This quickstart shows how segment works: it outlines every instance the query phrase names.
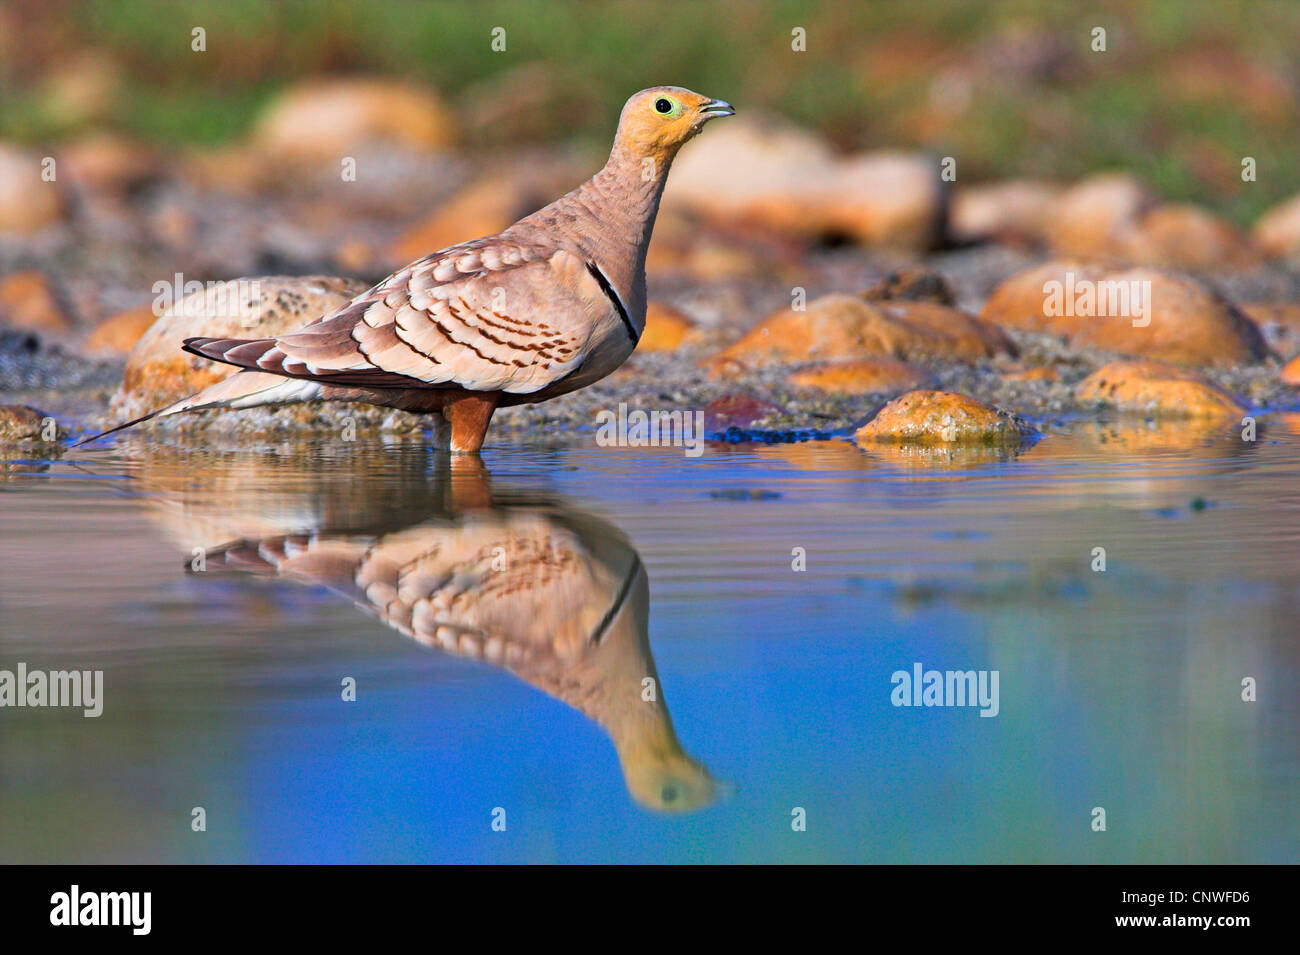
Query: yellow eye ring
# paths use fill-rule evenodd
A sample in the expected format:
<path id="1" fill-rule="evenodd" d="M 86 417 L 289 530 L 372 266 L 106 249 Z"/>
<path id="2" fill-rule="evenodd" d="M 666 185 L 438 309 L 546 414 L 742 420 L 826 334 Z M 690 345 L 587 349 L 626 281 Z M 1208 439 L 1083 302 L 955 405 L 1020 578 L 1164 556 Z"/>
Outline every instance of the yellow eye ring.
<path id="1" fill-rule="evenodd" d="M 672 97 L 667 95 L 660 95 L 653 100 L 652 105 L 652 109 L 659 115 L 665 118 L 675 118 L 681 115 L 683 110 L 683 106 L 679 101 Z"/>

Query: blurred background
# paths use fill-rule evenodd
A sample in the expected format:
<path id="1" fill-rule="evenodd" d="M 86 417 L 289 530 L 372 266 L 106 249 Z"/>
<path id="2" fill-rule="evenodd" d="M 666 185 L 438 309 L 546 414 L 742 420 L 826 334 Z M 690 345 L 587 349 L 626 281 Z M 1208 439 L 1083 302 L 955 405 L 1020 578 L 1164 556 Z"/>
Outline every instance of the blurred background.
<path id="1" fill-rule="evenodd" d="M 1296 566 L 1300 566 L 1300 4 L 1243 0 L 1131 0 L 1131 2 L 6 2 L 0 7 L 0 448 L 19 459 L 1 474 L 0 658 L 57 666 L 104 666 L 114 709 L 90 728 L 37 712 L 0 733 L 0 859 L 254 861 L 508 859 L 1259 862 L 1296 861 Z M 285 444 L 258 445 L 253 412 L 234 412 L 227 439 L 141 430 L 53 466 L 45 412 L 74 427 L 135 416 L 211 383 L 175 344 L 209 326 L 149 336 L 160 311 L 154 284 L 287 275 L 266 281 L 258 334 L 286 332 L 347 300 L 410 260 L 497 230 L 570 189 L 603 163 L 620 108 L 633 91 L 665 82 L 732 101 L 738 115 L 711 125 L 675 162 L 648 260 L 651 317 L 633 360 L 604 383 L 533 409 L 511 409 L 494 420 L 493 476 L 592 508 L 634 541 L 651 579 L 650 637 L 683 744 L 741 794 L 726 808 L 670 829 L 628 801 L 613 752 L 595 725 L 497 670 L 424 650 L 319 590 L 282 583 L 271 590 L 186 577 L 173 526 L 192 523 L 220 545 L 278 510 L 293 522 L 351 514 L 352 497 L 386 504 L 425 478 L 426 450 L 416 420 L 408 441 L 387 415 L 356 416 L 366 442 L 341 446 L 324 410 L 281 411 Z M 919 387 L 943 387 L 1031 417 L 1047 436 L 1019 461 L 1004 448 L 972 455 L 799 439 L 814 432 L 846 436 L 880 398 Z M 1089 337 L 1098 324 L 1036 329 L 1046 259 L 1116 262 L 1154 268 L 1168 336 Z M 1182 419 L 1185 381 L 1169 389 L 1165 420 L 1094 421 L 1098 401 L 1076 391 L 1115 353 L 1184 361 L 1245 402 L 1216 417 Z M 593 410 L 626 404 L 709 409 L 709 428 L 786 428 L 773 444 L 711 446 L 700 468 L 679 455 L 592 447 Z M 823 302 L 822 331 L 869 308 L 932 319 L 878 347 L 864 383 L 786 378 L 787 366 L 870 350 L 875 336 L 808 335 L 792 316 L 794 349 L 767 354 L 758 320 L 790 305 L 792 289 Z M 887 703 L 890 672 L 915 661 L 1005 674 L 1004 718 L 902 714 Z M 526 813 L 511 843 L 482 838 L 478 808 L 503 794 Z M 335 706 L 339 672 L 365 675 L 355 710 Z M 1262 441 L 1240 434 L 1245 407 L 1264 410 Z M 1118 821 L 1105 839 L 1087 827 L 1099 801 Z M 191 838 L 189 807 L 212 810 L 207 840 Z M 790 837 L 789 806 L 809 806 L 808 837 Z M 1260 676 L 1260 705 L 1241 705 L 1240 680 Z M 1099 542 L 1111 548 L 1113 572 L 1088 568 Z M 808 548 L 809 574 L 791 574 L 791 547 Z"/>
<path id="2" fill-rule="evenodd" d="M 741 113 L 687 148 L 674 173 L 650 263 L 652 281 L 681 272 L 710 283 L 751 276 L 849 287 L 871 275 L 827 276 L 803 266 L 807 251 L 844 245 L 917 254 L 986 241 L 1190 269 L 1247 264 L 1300 249 L 1300 212 L 1268 217 L 1297 187 L 1289 166 L 1299 130 L 1293 105 L 1300 77 L 1291 41 L 1300 31 L 1300 6 L 1261 2 L 1154 0 L 1074 6 L 1040 2 L 790 2 L 663 5 L 637 2 L 315 3 L 13 0 L 0 12 L 0 277 L 41 272 L 0 293 L 0 321 L 9 326 L 83 341 L 102 321 L 148 304 L 151 283 L 178 272 L 202 282 L 253 274 L 344 274 L 370 281 L 431 250 L 497 230 L 579 182 L 600 165 L 626 95 L 651 84 L 685 85 L 734 102 Z M 143 311 L 89 339 L 94 352 L 123 355 L 147 325 Z M 779 298 L 746 291 L 705 312 L 746 323 Z M 1158 206 L 1163 210 L 1117 244 L 1111 226 Z M 1012 268 L 1002 267 L 972 288 L 970 306 Z M 46 157 L 59 163 L 55 188 L 39 189 Z M 935 181 L 941 158 L 954 159 L 950 178 Z M 1082 182 L 1099 188 L 1075 196 L 1066 189 Z"/>
<path id="3" fill-rule="evenodd" d="M 1116 164 L 1131 168 L 1172 198 L 1210 198 L 1242 223 L 1287 191 L 1284 174 L 1297 134 L 1296 5 L 1242 0 L 1132 0 L 1075 5 L 1023 0 L 997 3 L 900 0 L 691 4 L 669 7 L 637 2 L 389 3 L 350 0 L 305 4 L 236 0 L 215 4 L 141 0 L 10 0 L 0 21 L 1 136 L 37 147 L 103 128 L 164 147 L 227 144 L 247 135 L 277 93 L 309 76 L 381 73 L 426 85 L 459 122 L 447 143 L 471 147 L 573 139 L 603 147 L 627 92 L 669 81 L 726 96 L 743 108 L 769 108 L 822 133 L 842 148 L 917 147 L 962 157 L 964 177 L 1024 175 L 1071 178 Z M 1239 160 L 1254 155 L 1264 172 L 1256 189 L 1240 189 Z M 188 36 L 195 25 L 207 29 L 207 52 L 192 52 Z M 488 25 L 506 29 L 506 51 L 492 50 Z M 806 54 L 792 55 L 792 28 L 807 30 Z M 1091 50 L 1093 26 L 1107 29 L 1105 53 Z"/>

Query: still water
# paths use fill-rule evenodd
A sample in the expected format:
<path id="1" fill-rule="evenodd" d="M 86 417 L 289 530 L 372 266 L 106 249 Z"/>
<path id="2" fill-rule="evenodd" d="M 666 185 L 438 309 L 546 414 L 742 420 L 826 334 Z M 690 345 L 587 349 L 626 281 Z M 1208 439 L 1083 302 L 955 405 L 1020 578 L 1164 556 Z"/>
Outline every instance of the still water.
<path id="1" fill-rule="evenodd" d="M 0 707 L 0 862 L 666 861 L 1075 862 L 1300 862 L 1300 426 L 1280 419 L 1249 444 L 1233 431 L 1200 433 L 1135 424 L 1062 426 L 1016 458 L 868 455 L 845 442 L 709 447 L 699 459 L 674 450 L 489 446 L 479 463 L 441 459 L 416 442 L 267 446 L 216 451 L 126 443 L 48 463 L 10 462 L 0 477 L 0 669 L 103 671 L 103 715 L 67 708 Z M 895 673 L 932 670 L 996 674 L 996 707 L 899 705 Z"/>

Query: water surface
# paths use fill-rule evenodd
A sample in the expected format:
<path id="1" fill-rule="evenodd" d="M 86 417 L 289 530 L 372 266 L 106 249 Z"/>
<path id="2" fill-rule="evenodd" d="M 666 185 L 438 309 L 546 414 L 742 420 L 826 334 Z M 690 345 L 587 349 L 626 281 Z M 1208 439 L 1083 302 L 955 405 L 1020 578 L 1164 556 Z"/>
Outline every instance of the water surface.
<path id="1" fill-rule="evenodd" d="M 0 861 L 490 861 L 1299 862 L 1300 437 L 1281 419 L 1250 444 L 1237 434 L 1082 424 L 1056 432 L 1015 458 L 864 453 L 844 442 L 738 447 L 711 444 L 699 459 L 667 450 L 488 447 L 481 466 L 438 458 L 417 442 L 295 445 L 204 451 L 132 443 L 9 471 L 0 487 L 0 668 L 102 669 L 105 712 L 95 720 L 70 710 L 0 708 Z M 923 668 L 999 673 L 998 715 L 985 719 L 975 707 L 895 707 L 891 674 Z M 193 808 L 205 809 L 206 832 L 191 830 Z M 1255 680 L 1257 701 L 1242 701 L 1244 679 Z M 1093 831 L 1094 808 L 1105 809 L 1106 831 Z"/>

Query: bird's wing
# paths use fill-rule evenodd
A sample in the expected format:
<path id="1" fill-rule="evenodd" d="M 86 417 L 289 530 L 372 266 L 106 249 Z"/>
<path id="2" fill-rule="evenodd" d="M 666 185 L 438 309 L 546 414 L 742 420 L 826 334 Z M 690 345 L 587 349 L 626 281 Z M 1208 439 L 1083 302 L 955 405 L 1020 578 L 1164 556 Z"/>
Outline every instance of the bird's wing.
<path id="1" fill-rule="evenodd" d="M 336 591 L 402 633 L 428 645 L 513 665 L 558 655 L 566 660 L 582 653 L 600 633 L 602 621 L 621 581 L 591 556 L 574 533 L 540 516 L 520 514 L 419 525 L 379 537 L 320 534 L 288 535 L 238 541 L 207 551 L 205 571 L 228 570 L 294 579 Z"/>
<path id="2" fill-rule="evenodd" d="M 598 270 L 572 251 L 507 242 L 498 237 L 455 246 L 411 264 L 335 311 L 295 333 L 254 341 L 192 339 L 186 347 L 198 354 L 236 365 L 337 384 L 379 387 L 434 387 L 455 385 L 470 390 L 531 394 L 576 371 L 608 334 L 623 334 L 620 305 L 600 280 Z"/>

